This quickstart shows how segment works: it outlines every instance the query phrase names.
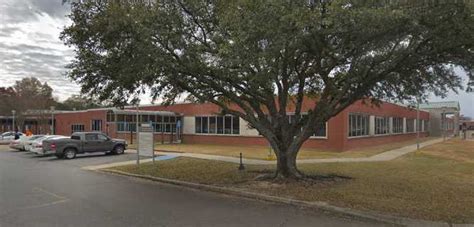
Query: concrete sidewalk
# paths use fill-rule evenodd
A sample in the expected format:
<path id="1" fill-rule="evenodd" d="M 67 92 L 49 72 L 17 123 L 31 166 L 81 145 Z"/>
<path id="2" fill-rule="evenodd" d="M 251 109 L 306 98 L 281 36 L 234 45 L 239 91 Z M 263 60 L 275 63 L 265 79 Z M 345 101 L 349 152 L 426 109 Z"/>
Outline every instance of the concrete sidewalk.
<path id="1" fill-rule="evenodd" d="M 414 144 L 375 155 L 370 157 L 352 158 L 338 158 L 316 159 L 309 159 L 297 160 L 297 163 L 327 163 L 350 162 L 366 162 L 387 161 L 392 160 L 399 157 L 412 152 L 416 151 L 417 146 Z M 157 152 L 157 154 L 164 155 L 166 154 L 171 155 L 183 157 L 197 158 L 201 159 L 221 161 L 235 163 L 240 163 L 240 159 L 235 157 L 202 154 L 192 153 L 183 153 L 161 152 Z M 252 159 L 243 159 L 243 164 L 260 165 L 267 165 L 276 164 L 276 161 L 272 161 Z M 424 142 L 420 144 L 420 148 L 431 145 L 437 143 L 444 141 L 442 138 Z"/>
<path id="2" fill-rule="evenodd" d="M 384 152 L 370 157 L 350 158 L 337 158 L 315 159 L 309 159 L 297 160 L 297 163 L 304 163 L 308 164 L 315 163 L 331 163 L 354 162 L 368 162 L 389 161 L 397 158 L 409 153 L 416 151 L 418 145 L 415 144 Z M 234 163 L 240 163 L 240 159 L 236 157 L 203 154 L 193 153 L 162 152 L 155 152 L 155 154 L 160 155 L 169 155 L 179 157 L 187 157 L 200 159 L 220 161 Z M 243 158 L 243 163 L 253 165 L 276 165 L 276 161 L 272 161 L 253 159 L 249 159 Z M 444 141 L 442 138 L 439 138 L 420 143 L 420 148 Z M 136 153 L 136 150 L 127 150 L 127 152 Z M 144 161 L 147 162 L 148 160 Z"/>

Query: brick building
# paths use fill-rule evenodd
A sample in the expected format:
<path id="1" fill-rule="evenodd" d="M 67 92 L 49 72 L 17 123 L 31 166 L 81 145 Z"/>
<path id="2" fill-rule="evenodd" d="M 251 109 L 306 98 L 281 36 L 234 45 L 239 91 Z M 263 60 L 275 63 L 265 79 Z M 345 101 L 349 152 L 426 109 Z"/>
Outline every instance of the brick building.
<path id="1" fill-rule="evenodd" d="M 83 131 L 101 131 L 113 137 L 128 139 L 134 138 L 137 115 L 140 123 L 147 123 L 153 126 L 155 133 L 155 141 L 168 141 L 177 139 L 176 133 L 178 129 L 180 136 L 180 141 L 184 143 L 197 143 L 243 145 L 257 145 L 268 146 L 267 142 L 256 130 L 249 127 L 248 123 L 242 119 L 231 116 L 220 116 L 220 107 L 209 103 L 200 104 L 190 103 L 185 103 L 168 106 L 152 105 L 141 106 L 138 111 L 131 107 L 121 110 L 114 108 L 93 109 L 81 111 L 64 112 L 55 114 L 55 128 L 56 134 L 69 135 L 74 132 Z M 416 129 L 418 128 L 422 137 L 429 135 L 430 116 L 429 112 L 420 111 L 420 123 L 416 123 L 417 111 L 403 106 L 391 103 L 383 102 L 378 106 L 372 106 L 359 101 L 347 108 L 324 124 L 303 146 L 307 148 L 318 148 L 333 151 L 343 151 L 361 147 L 376 145 L 412 139 L 416 138 Z M 307 111 L 312 104 L 304 103 L 303 111 Z M 290 107 L 287 111 L 291 114 L 294 110 Z"/>

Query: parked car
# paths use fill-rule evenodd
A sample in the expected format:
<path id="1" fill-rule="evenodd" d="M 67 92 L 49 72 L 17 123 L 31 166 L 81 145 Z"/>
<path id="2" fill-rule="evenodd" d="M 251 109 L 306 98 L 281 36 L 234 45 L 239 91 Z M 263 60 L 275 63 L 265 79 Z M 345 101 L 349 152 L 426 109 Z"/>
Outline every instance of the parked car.
<path id="1" fill-rule="evenodd" d="M 98 132 L 79 132 L 71 134 L 71 138 L 66 139 L 44 140 L 43 143 L 43 154 L 55 154 L 57 158 L 74 159 L 77 154 L 99 152 L 104 152 L 107 154 L 123 154 L 127 146 L 126 141 L 121 139 L 112 139 L 106 135 L 102 133 Z"/>
<path id="2" fill-rule="evenodd" d="M 10 148 L 15 149 L 22 151 L 24 151 L 26 150 L 26 146 L 29 142 L 38 138 L 40 138 L 44 136 L 42 135 L 35 135 L 31 136 L 23 136 L 16 140 L 12 140 L 10 143 Z"/>
<path id="3" fill-rule="evenodd" d="M 43 149 L 43 145 L 42 144 L 44 140 L 49 139 L 59 139 L 70 138 L 65 136 L 59 135 L 45 135 L 45 136 L 38 138 L 32 141 L 31 142 L 31 143 L 26 145 L 25 148 L 27 151 L 35 153 L 39 155 L 44 155 Z"/>
<path id="4" fill-rule="evenodd" d="M 0 135 L 0 143 L 7 143 L 7 144 L 14 140 L 15 138 L 15 132 L 11 131 L 12 132 L 5 132 Z M 26 135 L 20 132 L 18 132 L 19 136 L 22 137 Z"/>

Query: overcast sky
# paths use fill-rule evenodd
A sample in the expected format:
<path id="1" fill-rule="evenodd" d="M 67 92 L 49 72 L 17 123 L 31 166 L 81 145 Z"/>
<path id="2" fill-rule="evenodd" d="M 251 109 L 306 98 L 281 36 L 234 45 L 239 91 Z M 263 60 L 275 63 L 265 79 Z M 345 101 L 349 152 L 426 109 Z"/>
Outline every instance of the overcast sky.
<path id="1" fill-rule="evenodd" d="M 68 6 L 61 4 L 62 0 L 0 0 L 0 87 L 7 86 L 11 86 L 15 81 L 25 77 L 29 77 L 33 76 L 38 78 L 43 82 L 47 82 L 54 90 L 54 95 L 62 101 L 71 95 L 79 93 L 79 86 L 68 79 L 64 75 L 65 70 L 64 66 L 73 58 L 73 51 L 64 45 L 59 39 L 59 34 L 65 25 L 69 24 L 70 20 L 66 18 L 69 10 Z M 433 96 L 430 101 L 459 101 L 461 105 L 462 113 L 469 116 L 474 117 L 474 93 L 469 93 L 461 92 L 457 94 L 451 92 L 445 100 Z M 147 103 L 151 100 L 147 98 L 142 104 Z M 467 77 L 463 74 L 463 78 L 467 81 Z"/>

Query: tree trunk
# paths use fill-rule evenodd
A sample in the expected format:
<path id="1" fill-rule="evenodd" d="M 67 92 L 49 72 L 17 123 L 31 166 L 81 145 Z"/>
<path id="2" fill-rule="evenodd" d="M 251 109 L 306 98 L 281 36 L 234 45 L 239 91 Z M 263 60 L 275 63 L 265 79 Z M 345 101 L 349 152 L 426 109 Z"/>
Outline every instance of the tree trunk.
<path id="1" fill-rule="evenodd" d="M 304 177 L 304 173 L 303 175 L 297 168 L 296 164 L 297 150 L 289 150 L 291 149 L 281 150 L 280 148 L 279 152 L 276 152 L 277 158 L 277 167 L 275 177 L 277 179 L 300 179 Z"/>

